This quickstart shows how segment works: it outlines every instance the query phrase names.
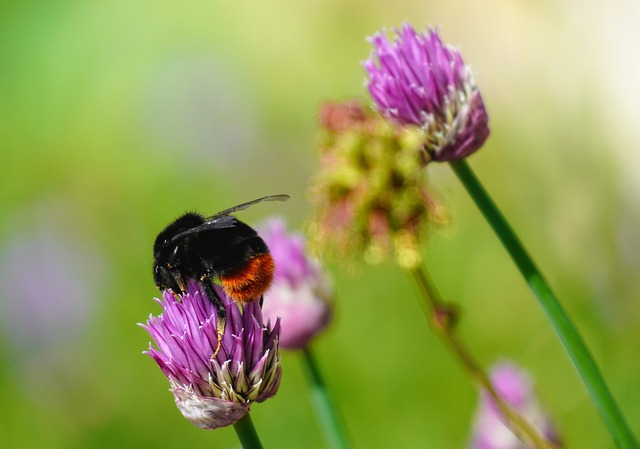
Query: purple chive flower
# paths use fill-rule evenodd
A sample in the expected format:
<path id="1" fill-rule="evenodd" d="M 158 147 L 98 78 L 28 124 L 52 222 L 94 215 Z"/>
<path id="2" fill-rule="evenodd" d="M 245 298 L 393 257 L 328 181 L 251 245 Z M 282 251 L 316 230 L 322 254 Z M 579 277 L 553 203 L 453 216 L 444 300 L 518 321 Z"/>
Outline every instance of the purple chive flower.
<path id="1" fill-rule="evenodd" d="M 280 316 L 282 326 L 279 344 L 284 349 L 302 349 L 308 346 L 311 339 L 325 328 L 331 317 L 331 301 L 333 293 L 331 285 L 317 260 L 311 257 L 306 253 L 304 240 L 300 234 L 288 234 L 283 219 L 271 219 L 259 228 L 259 233 L 269 248 L 275 262 L 276 268 L 274 283 L 264 296 L 263 314 L 273 321 Z"/>
<path id="2" fill-rule="evenodd" d="M 261 402 L 273 396 L 278 389 L 281 377 L 280 358 L 278 352 L 278 338 L 281 325 L 277 319 L 274 326 L 265 325 L 259 303 L 254 301 L 244 305 L 242 309 L 228 298 L 218 286 L 214 287 L 225 305 L 227 317 L 226 325 L 218 353 L 213 356 L 218 347 L 217 316 L 216 310 L 194 283 L 190 283 L 187 293 L 178 298 L 170 291 L 164 291 L 162 300 L 157 300 L 164 311 L 158 316 L 151 316 L 146 325 L 142 325 L 151 335 L 157 346 L 151 345 L 146 353 L 154 359 L 170 382 L 177 406 L 187 420 L 198 427 L 205 429 L 214 429 L 233 424 L 247 414 L 252 402 Z"/>
<path id="3" fill-rule="evenodd" d="M 442 42 L 436 29 L 429 28 L 428 32 L 419 34 L 406 22 L 400 30 L 396 30 L 397 39 L 391 43 L 383 33 L 378 33 L 369 39 L 375 49 L 363 65 L 369 77 L 367 87 L 380 113 L 401 125 L 415 125 L 422 128 L 424 135 L 424 149 L 433 161 L 456 161 L 465 158 L 480 148 L 489 135 L 488 116 L 482 99 L 469 66 L 465 65 L 458 50 Z"/>
<path id="4" fill-rule="evenodd" d="M 527 374 L 511 363 L 503 362 L 496 365 L 491 372 L 491 380 L 499 396 L 526 420 L 544 437 L 558 446 L 561 446 L 555 429 L 551 421 L 535 397 L 532 381 Z M 527 447 L 507 428 L 505 418 L 493 400 L 487 393 L 483 391 L 476 414 L 472 439 L 469 445 L 470 449 L 523 449 Z"/>

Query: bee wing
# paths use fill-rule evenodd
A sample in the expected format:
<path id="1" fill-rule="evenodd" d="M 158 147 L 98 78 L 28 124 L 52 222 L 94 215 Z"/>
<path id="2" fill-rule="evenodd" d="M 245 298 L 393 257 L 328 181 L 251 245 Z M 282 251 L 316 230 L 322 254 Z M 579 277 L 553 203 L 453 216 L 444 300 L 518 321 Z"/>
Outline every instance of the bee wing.
<path id="1" fill-rule="evenodd" d="M 291 197 L 287 194 L 280 194 L 276 195 L 271 195 L 259 198 L 230 208 L 217 213 L 212 216 L 207 218 L 207 222 L 217 219 L 219 217 L 227 216 L 237 211 L 243 210 L 255 204 L 266 201 L 286 201 Z"/>
<path id="2" fill-rule="evenodd" d="M 225 215 L 227 216 L 223 216 L 214 218 L 210 218 L 204 223 L 196 227 L 188 229 L 179 233 L 174 236 L 170 241 L 174 243 L 185 238 L 186 237 L 205 231 L 216 229 L 230 228 L 234 226 L 237 221 L 233 216 Z"/>
<path id="3" fill-rule="evenodd" d="M 285 194 L 267 196 L 235 206 L 217 213 L 210 217 L 206 218 L 206 221 L 202 224 L 193 228 L 188 229 L 175 235 L 171 240 L 173 243 L 190 235 L 196 234 L 200 232 L 216 229 L 230 228 L 234 226 L 237 221 L 231 214 L 237 211 L 243 210 L 257 203 L 265 201 L 287 201 L 290 197 L 289 195 Z"/>

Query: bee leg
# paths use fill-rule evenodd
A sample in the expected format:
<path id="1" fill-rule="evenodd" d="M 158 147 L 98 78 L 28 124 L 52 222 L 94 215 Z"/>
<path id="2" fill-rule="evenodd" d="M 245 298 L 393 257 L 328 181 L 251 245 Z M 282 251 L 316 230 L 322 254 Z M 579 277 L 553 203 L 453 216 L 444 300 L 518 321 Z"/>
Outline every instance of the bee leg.
<path id="1" fill-rule="evenodd" d="M 260 297 L 260 301 L 259 303 L 261 309 L 263 306 L 264 299 L 264 295 L 261 295 Z"/>
<path id="2" fill-rule="evenodd" d="M 183 294 L 187 292 L 187 287 L 185 281 L 180 274 L 181 273 L 175 272 L 170 272 L 173 276 L 175 283 L 175 284 Z M 177 289 L 173 288 L 174 292 L 175 291 Z"/>
<path id="3" fill-rule="evenodd" d="M 215 350 L 211 357 L 212 359 L 216 357 L 221 347 L 221 344 L 225 329 L 226 325 L 226 310 L 221 300 L 217 304 L 213 304 L 217 307 L 217 345 Z"/>
<path id="4" fill-rule="evenodd" d="M 177 301 L 180 302 L 181 302 L 182 299 L 181 298 L 180 293 L 177 292 L 171 289 L 169 289 L 169 290 Z"/>
<path id="5" fill-rule="evenodd" d="M 214 352 L 211 357 L 212 359 L 216 357 L 221 347 L 222 339 L 226 325 L 226 310 L 223 302 L 213 287 L 212 282 L 206 277 L 202 277 L 198 283 L 199 287 L 203 290 L 208 300 L 213 304 L 216 309 L 217 315 L 217 345 Z"/>
<path id="6" fill-rule="evenodd" d="M 217 326 L 217 345 L 215 350 L 210 359 L 212 359 L 216 357 L 220 349 L 223 336 L 226 325 L 226 316 L 219 313 L 218 317 Z M 224 311 L 224 308 L 220 309 Z"/>

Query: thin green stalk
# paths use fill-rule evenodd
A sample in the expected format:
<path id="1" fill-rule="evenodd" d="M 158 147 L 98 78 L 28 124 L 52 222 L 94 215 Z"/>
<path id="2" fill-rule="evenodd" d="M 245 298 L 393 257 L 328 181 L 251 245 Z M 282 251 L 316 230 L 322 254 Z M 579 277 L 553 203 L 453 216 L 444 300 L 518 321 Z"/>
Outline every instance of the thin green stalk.
<path id="1" fill-rule="evenodd" d="M 339 414 L 321 374 L 320 370 L 310 349 L 308 347 L 303 350 L 302 361 L 309 383 L 312 398 L 315 408 L 331 446 L 336 449 L 347 449 L 351 448 L 351 444 L 339 415 Z"/>
<path id="2" fill-rule="evenodd" d="M 507 250 L 537 298 L 583 380 L 598 410 L 619 449 L 639 449 L 638 442 L 611 394 L 594 360 L 582 338 L 531 258 L 506 220 L 483 187 L 467 163 L 463 160 L 451 163 L 452 168 Z"/>
<path id="3" fill-rule="evenodd" d="M 450 305 L 444 303 L 425 270 L 419 267 L 409 271 L 414 278 L 425 300 L 422 305 L 428 318 L 431 318 L 432 327 L 438 335 L 450 348 L 455 357 L 457 357 L 466 371 L 473 380 L 490 395 L 505 417 L 509 428 L 522 442 L 528 445 L 529 441 L 537 449 L 558 449 L 557 445 L 547 440 L 525 419 L 502 399 L 493 386 L 488 376 L 459 337 L 455 334 L 455 325 L 457 318 L 455 308 Z"/>
<path id="4" fill-rule="evenodd" d="M 248 412 L 245 416 L 234 424 L 234 428 L 243 448 L 244 449 L 263 449 L 263 448 L 249 413 Z"/>

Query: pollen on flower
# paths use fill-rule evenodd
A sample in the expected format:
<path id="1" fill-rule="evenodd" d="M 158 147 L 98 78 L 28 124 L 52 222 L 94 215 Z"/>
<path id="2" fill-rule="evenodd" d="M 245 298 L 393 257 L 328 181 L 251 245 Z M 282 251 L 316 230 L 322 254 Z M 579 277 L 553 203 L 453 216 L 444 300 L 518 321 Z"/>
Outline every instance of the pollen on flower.
<path id="1" fill-rule="evenodd" d="M 412 233 L 404 231 L 400 231 L 396 237 L 394 242 L 395 244 L 395 250 L 397 254 L 398 263 L 402 268 L 412 269 L 417 267 L 422 260 L 420 248 L 416 237 Z"/>

